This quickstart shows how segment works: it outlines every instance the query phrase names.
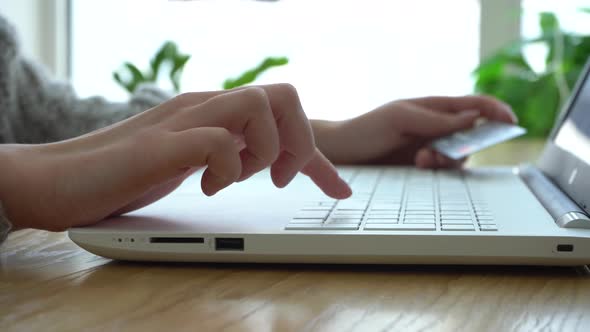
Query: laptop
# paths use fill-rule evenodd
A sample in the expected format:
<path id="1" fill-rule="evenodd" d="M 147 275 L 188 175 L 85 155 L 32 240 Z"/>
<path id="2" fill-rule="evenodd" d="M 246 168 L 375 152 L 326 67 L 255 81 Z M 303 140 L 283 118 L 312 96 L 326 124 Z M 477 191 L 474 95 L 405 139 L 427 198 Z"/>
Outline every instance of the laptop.
<path id="1" fill-rule="evenodd" d="M 69 237 L 79 246 L 95 254 L 113 259 L 143 261 L 209 262 L 399 264 L 477 264 L 582 265 L 590 263 L 590 99 L 589 64 L 587 65 L 547 142 L 542 156 L 536 165 L 458 170 L 427 170 L 393 167 L 341 167 L 341 175 L 352 185 L 353 197 L 339 202 L 326 196 L 306 177 L 299 175 L 284 189 L 274 188 L 268 171 L 259 173 L 247 181 L 232 185 L 213 197 L 208 197 L 200 192 L 199 173 L 190 178 L 174 192 L 158 202 L 128 214 L 106 220 L 92 226 L 69 229 Z"/>

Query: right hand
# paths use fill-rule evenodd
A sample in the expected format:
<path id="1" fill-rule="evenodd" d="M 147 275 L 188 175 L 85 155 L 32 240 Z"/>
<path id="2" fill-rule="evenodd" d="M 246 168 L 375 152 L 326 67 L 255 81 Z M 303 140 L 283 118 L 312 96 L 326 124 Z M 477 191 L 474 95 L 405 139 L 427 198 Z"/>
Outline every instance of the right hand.
<path id="1" fill-rule="evenodd" d="M 70 140 L 45 145 L 0 145 L 0 152 L 4 162 L 0 173 L 0 197 L 9 218 L 16 228 L 35 228 L 58 231 L 72 227 L 95 223 L 109 216 L 125 213 L 147 205 L 167 195 L 197 168 L 207 166 L 201 180 L 203 193 L 211 195 L 237 181 L 241 181 L 271 165 L 271 179 L 277 187 L 285 187 L 299 171 L 305 173 L 329 196 L 340 199 L 350 196 L 352 191 L 339 176 L 335 168 L 316 147 L 309 122 L 303 111 L 295 89 L 291 85 L 280 84 L 227 91 L 182 94 L 152 109 L 116 124 Z"/>

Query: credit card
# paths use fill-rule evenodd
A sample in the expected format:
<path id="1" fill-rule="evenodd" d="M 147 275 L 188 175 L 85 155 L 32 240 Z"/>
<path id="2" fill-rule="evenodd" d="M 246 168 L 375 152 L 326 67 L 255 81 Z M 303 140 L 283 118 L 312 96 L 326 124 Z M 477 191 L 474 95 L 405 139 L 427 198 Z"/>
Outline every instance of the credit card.
<path id="1" fill-rule="evenodd" d="M 432 147 L 440 153 L 452 159 L 458 160 L 489 147 L 508 140 L 522 135 L 526 133 L 526 129 L 516 125 L 493 121 L 488 121 L 480 124 L 473 128 L 466 130 L 457 132 L 447 136 L 437 139 L 432 143 Z"/>

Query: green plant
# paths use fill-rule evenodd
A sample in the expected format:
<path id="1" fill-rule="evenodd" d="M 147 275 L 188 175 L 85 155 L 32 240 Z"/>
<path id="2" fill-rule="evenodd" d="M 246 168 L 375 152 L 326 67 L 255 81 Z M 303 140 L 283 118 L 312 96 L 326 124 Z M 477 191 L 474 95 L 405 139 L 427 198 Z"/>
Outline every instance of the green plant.
<path id="1" fill-rule="evenodd" d="M 157 83 L 162 69 L 169 69 L 168 76 L 175 92 L 180 92 L 180 79 L 184 68 L 191 56 L 180 53 L 176 44 L 170 41 L 166 41 L 156 53 L 150 61 L 150 68 L 144 72 L 140 71 L 137 66 L 129 62 L 125 62 L 122 69 L 118 72 L 113 73 L 113 79 L 126 90 L 132 94 L 137 88 L 137 87 L 144 83 Z"/>
<path id="2" fill-rule="evenodd" d="M 150 67 L 147 71 L 143 72 L 135 65 L 129 62 L 125 62 L 120 70 L 113 73 L 114 80 L 128 92 L 133 93 L 141 84 L 148 83 L 157 83 L 160 77 L 160 73 L 165 69 L 169 70 L 168 75 L 175 92 L 180 92 L 180 81 L 182 73 L 190 57 L 190 55 L 180 53 L 176 44 L 171 41 L 166 41 L 155 54 L 150 61 Z M 248 84 L 254 81 L 264 72 L 273 67 L 285 65 L 289 62 L 287 57 L 267 57 L 261 64 L 254 68 L 245 72 L 235 79 L 227 79 L 223 84 L 223 89 L 230 89 Z"/>
<path id="3" fill-rule="evenodd" d="M 543 137 L 548 135 L 556 119 L 558 110 L 568 97 L 582 69 L 590 54 L 590 35 L 564 32 L 561 28 L 557 17 L 552 13 L 545 12 L 540 15 L 539 23 L 542 31 L 540 36 L 531 40 L 523 40 L 506 47 L 484 61 L 474 72 L 476 78 L 475 91 L 495 96 L 511 105 L 519 118 L 520 124 L 528 130 L 527 136 Z M 546 46 L 548 51 L 545 61 L 545 68 L 541 73 L 533 70 L 524 55 L 524 48 L 534 44 L 541 44 Z M 583 12 L 590 13 L 590 9 L 582 9 Z"/>
<path id="4" fill-rule="evenodd" d="M 227 79 L 223 84 L 223 88 L 227 90 L 248 84 L 256 80 L 258 76 L 269 69 L 273 67 L 286 65 L 288 62 L 288 58 L 284 57 L 268 57 L 254 68 L 245 72 L 237 78 L 233 79 Z"/>

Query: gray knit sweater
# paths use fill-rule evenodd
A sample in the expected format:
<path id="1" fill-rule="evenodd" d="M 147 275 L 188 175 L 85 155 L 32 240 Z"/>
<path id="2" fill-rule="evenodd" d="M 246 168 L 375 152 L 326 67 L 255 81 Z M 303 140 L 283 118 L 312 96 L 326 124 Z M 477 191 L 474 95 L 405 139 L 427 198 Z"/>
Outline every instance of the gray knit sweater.
<path id="1" fill-rule="evenodd" d="M 43 143 L 57 141 L 77 136 L 121 120 L 159 104 L 171 96 L 166 93 L 153 87 L 141 87 L 127 103 L 112 103 L 100 97 L 96 97 L 84 99 L 78 98 L 70 85 L 50 79 L 41 68 L 25 59 L 21 54 L 15 31 L 11 25 L 0 14 L 0 144 L 11 143 Z M 0 219 L 4 218 L 0 201 Z"/>

